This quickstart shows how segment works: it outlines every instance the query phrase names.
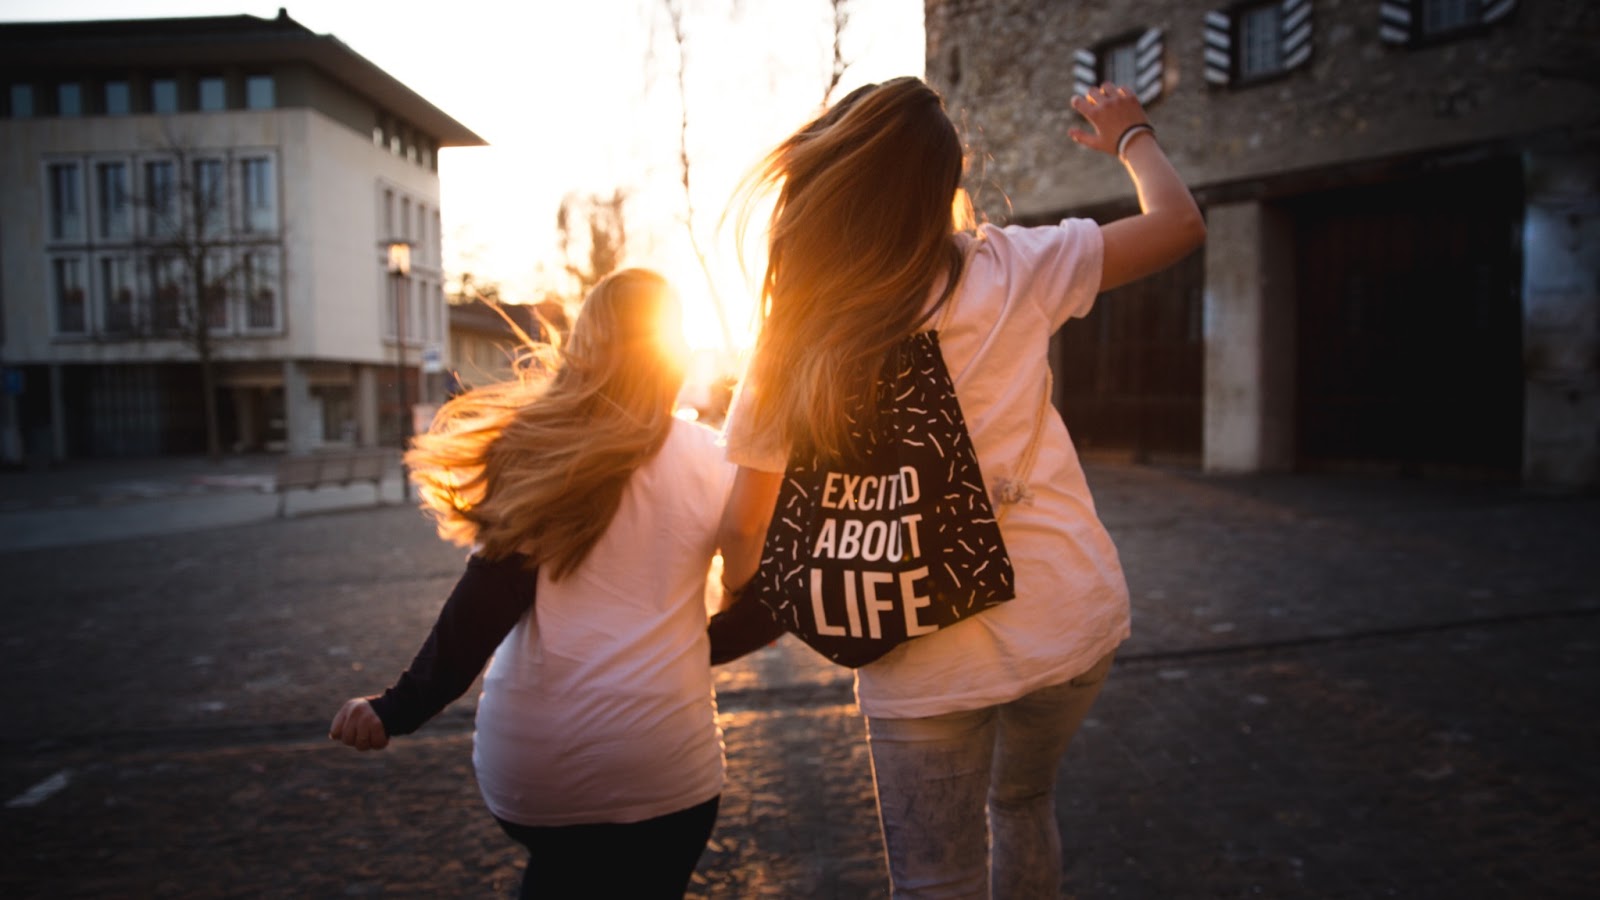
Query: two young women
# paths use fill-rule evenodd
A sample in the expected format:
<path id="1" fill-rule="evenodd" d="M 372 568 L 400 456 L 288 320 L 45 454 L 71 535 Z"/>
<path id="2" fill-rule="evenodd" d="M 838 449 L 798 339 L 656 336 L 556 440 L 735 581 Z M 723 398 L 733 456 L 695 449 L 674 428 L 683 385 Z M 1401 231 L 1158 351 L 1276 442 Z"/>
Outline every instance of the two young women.
<path id="1" fill-rule="evenodd" d="M 693 584 L 720 547 L 726 587 L 735 591 L 754 575 L 788 455 L 797 442 L 834 452 L 847 442 L 847 399 L 876 377 L 887 352 L 939 313 L 941 346 L 988 486 L 1022 475 L 1024 454 L 1036 457 L 1026 478 L 999 499 L 1015 501 L 1001 528 L 1016 574 L 1016 598 L 958 625 L 908 642 L 858 671 L 857 696 L 866 718 L 893 893 L 898 897 L 1054 897 L 1059 887 L 1062 851 L 1052 808 L 1056 767 L 1130 629 L 1126 587 L 1114 547 L 1098 519 L 1069 435 L 1048 400 L 1048 339 L 1066 319 L 1087 314 L 1097 293 L 1159 270 L 1191 252 L 1205 237 L 1201 215 L 1128 92 L 1107 84 L 1072 102 L 1093 128 L 1071 133 L 1079 144 L 1120 157 L 1140 194 L 1141 214 L 1103 226 L 1081 219 L 1041 228 L 971 228 L 964 210 L 962 146 L 937 94 L 915 78 L 858 89 L 771 153 L 757 183 L 775 190 L 761 335 L 725 433 L 731 473 L 701 431 L 669 418 L 682 371 L 649 361 L 671 327 L 655 312 L 643 346 L 580 340 L 610 281 L 585 303 L 564 362 L 549 389 L 534 398 L 503 387 L 459 398 L 411 457 L 444 536 L 474 544 L 488 594 L 534 593 L 525 565 L 539 566 L 531 614 L 510 603 L 496 615 L 516 622 L 496 653 L 479 707 L 475 762 L 490 811 L 531 850 L 527 895 L 571 873 L 590 895 L 610 895 L 596 879 L 636 865 L 635 850 L 606 845 L 618 828 L 654 839 L 668 831 L 696 844 L 661 871 L 653 893 L 627 889 L 615 896 L 679 895 L 710 828 L 722 776 L 700 595 Z M 333 736 L 358 746 L 387 741 L 386 697 L 346 703 Z M 610 388 L 596 380 L 586 402 L 561 400 L 602 371 L 636 368 L 647 370 Z M 610 443 L 631 429 L 650 435 L 619 454 Z M 590 487 L 590 469 L 605 471 L 603 492 Z M 670 818 L 708 809 L 691 827 Z"/>

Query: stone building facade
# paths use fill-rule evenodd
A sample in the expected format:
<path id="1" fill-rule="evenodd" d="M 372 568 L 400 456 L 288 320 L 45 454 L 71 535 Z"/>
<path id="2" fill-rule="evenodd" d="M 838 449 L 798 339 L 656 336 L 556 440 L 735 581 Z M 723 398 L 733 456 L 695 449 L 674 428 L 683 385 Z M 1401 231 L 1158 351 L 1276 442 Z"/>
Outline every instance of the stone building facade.
<path id="1" fill-rule="evenodd" d="M 1192 459 L 1215 471 L 1326 468 L 1485 473 L 1545 485 L 1592 486 L 1600 482 L 1600 57 L 1600 6 L 1581 0 L 1254 0 L 1200 4 L 1175 0 L 926 0 L 927 72 L 972 145 L 969 187 L 982 212 L 995 221 L 1043 222 L 1074 214 L 1110 219 L 1136 210 L 1132 185 L 1115 160 L 1074 146 L 1066 131 L 1080 122 L 1067 103 L 1075 90 L 1104 79 L 1132 84 L 1145 100 L 1159 138 L 1206 212 L 1210 236 L 1205 250 L 1152 282 L 1110 294 L 1086 322 L 1068 324 L 1057 340 L 1063 412 L 1085 448 Z"/>

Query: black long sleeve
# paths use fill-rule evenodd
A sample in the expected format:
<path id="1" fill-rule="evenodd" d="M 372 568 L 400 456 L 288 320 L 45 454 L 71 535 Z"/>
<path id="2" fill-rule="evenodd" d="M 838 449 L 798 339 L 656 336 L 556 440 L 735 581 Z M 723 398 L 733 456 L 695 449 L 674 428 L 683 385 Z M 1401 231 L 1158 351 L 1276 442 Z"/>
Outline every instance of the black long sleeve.
<path id="1" fill-rule="evenodd" d="M 711 649 L 711 664 L 716 665 L 728 663 L 765 646 L 784 634 L 786 630 L 774 617 L 766 605 L 758 600 L 747 598 L 736 602 L 727 610 L 716 614 L 711 618 L 708 627 Z"/>
<path id="2" fill-rule="evenodd" d="M 465 570 L 442 609 L 433 628 L 405 672 L 382 695 L 369 701 L 389 736 L 410 734 L 468 690 L 498 645 L 534 603 L 537 583 L 536 570 L 529 568 L 526 555 L 513 554 L 493 562 L 470 556 Z"/>

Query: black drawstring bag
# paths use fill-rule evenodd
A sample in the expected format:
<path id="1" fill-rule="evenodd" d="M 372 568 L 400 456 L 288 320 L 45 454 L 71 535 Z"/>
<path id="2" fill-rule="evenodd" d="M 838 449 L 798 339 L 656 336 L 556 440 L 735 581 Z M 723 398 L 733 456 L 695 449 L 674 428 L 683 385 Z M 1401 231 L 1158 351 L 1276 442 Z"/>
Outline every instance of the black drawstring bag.
<path id="1" fill-rule="evenodd" d="M 874 661 L 900 643 L 959 622 L 1014 597 L 1014 573 L 935 331 L 924 331 L 905 338 L 874 384 L 875 420 L 852 435 L 852 449 L 846 459 L 829 462 L 804 448 L 791 454 L 764 546 L 760 566 L 745 594 L 766 606 L 777 623 L 833 662 L 854 668 Z"/>

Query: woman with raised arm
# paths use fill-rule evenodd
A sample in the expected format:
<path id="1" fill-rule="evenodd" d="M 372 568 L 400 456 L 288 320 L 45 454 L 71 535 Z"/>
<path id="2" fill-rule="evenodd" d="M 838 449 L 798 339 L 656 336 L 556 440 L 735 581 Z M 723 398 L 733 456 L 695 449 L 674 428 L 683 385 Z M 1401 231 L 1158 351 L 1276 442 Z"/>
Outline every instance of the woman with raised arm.
<path id="1" fill-rule="evenodd" d="M 1067 319 L 1087 315 L 1099 293 L 1168 267 L 1202 244 L 1206 230 L 1198 207 L 1164 154 L 1137 99 L 1110 83 L 1072 100 L 1091 128 L 1070 132 L 1077 144 L 1118 158 L 1139 194 L 1140 214 L 1104 225 L 1078 218 L 1043 227 L 973 227 L 961 182 L 964 149 L 938 95 L 917 78 L 903 78 L 858 89 L 782 143 L 768 158 L 757 183 L 776 192 L 764 289 L 764 319 L 753 358 L 727 424 L 728 458 L 740 466 L 719 532 L 729 604 L 712 625 L 713 659 L 724 662 L 791 626 L 749 611 L 758 602 L 739 596 L 757 575 L 779 491 L 796 460 L 844 458 L 862 439 L 860 398 L 871 396 L 908 337 L 932 328 L 995 513 L 1014 578 L 1014 596 L 946 628 L 914 629 L 916 608 L 906 611 L 907 631 L 925 631 L 857 669 L 857 697 L 866 721 L 894 897 L 1056 897 L 1063 864 L 1053 802 L 1058 763 L 1106 678 L 1116 647 L 1129 636 L 1129 599 L 1117 552 L 1096 511 L 1070 436 L 1049 398 L 1049 338 Z M 927 605 L 917 592 L 918 572 L 903 579 L 907 603 Z M 863 508 L 878 501 L 864 494 L 830 495 Z M 894 608 L 874 592 L 862 605 Z M 808 614 L 803 598 L 790 608 L 796 620 Z"/>

